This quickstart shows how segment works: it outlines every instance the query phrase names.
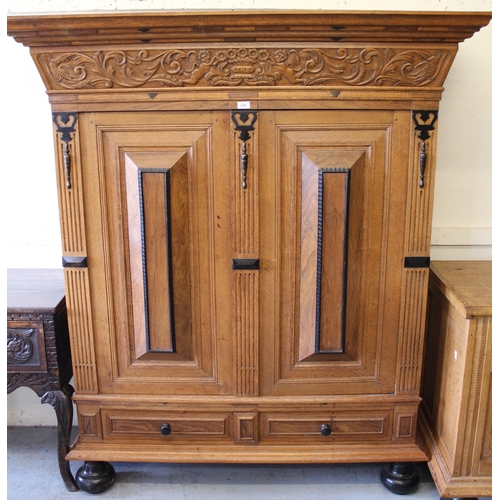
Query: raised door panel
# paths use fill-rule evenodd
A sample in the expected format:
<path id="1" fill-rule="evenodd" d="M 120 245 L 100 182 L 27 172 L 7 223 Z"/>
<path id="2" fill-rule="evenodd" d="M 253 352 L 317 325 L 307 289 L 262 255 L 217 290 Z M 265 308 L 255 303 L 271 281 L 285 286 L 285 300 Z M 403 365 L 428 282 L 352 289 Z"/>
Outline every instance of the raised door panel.
<path id="1" fill-rule="evenodd" d="M 261 213 L 261 290 L 265 290 L 265 298 L 261 304 L 263 393 L 277 395 L 394 393 L 397 352 L 399 337 L 400 299 L 404 258 L 403 243 L 410 121 L 403 113 L 381 112 L 363 112 L 308 111 L 304 112 L 276 112 L 272 120 L 260 117 L 261 167 L 261 190 L 277 202 Z"/>
<path id="2" fill-rule="evenodd" d="M 225 315 L 225 304 L 231 301 L 228 283 L 230 270 L 218 256 L 228 255 L 228 232 L 221 230 L 227 222 L 227 157 L 229 138 L 224 121 L 229 117 L 214 113 L 142 113 L 134 114 L 95 114 L 87 124 L 93 131 L 95 150 L 89 143 L 87 165 L 95 158 L 100 186 L 99 208 L 95 207 L 87 217 L 92 249 L 97 254 L 88 260 L 91 280 L 105 282 L 105 296 L 93 304 L 99 311 L 96 321 L 98 355 L 107 362 L 100 364 L 100 391 L 187 394 L 197 393 L 220 394 L 231 390 L 229 309 Z M 218 359 L 228 359 L 228 364 L 218 363 Z M 216 138 L 219 146 L 213 146 Z"/>

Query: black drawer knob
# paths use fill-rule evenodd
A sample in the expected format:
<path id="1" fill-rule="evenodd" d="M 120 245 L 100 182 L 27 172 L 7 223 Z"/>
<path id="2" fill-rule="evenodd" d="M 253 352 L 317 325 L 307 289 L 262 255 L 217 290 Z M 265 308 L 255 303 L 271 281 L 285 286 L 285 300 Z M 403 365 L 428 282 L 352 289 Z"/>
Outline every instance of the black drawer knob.
<path id="1" fill-rule="evenodd" d="M 161 434 L 164 435 L 169 435 L 171 432 L 171 428 L 170 424 L 166 423 L 164 424 L 163 424 L 160 430 Z"/>
<path id="2" fill-rule="evenodd" d="M 328 436 L 330 435 L 332 431 L 330 425 L 328 424 L 322 424 L 321 429 L 321 434 L 324 436 Z"/>

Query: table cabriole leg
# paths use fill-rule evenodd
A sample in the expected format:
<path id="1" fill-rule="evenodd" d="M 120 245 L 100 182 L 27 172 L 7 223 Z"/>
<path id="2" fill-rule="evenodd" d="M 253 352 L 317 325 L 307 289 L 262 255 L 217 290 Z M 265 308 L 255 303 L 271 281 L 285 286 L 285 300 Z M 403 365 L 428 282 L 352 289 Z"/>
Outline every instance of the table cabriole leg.
<path id="1" fill-rule="evenodd" d="M 69 461 L 65 458 L 69 450 L 73 416 L 73 409 L 71 397 L 74 391 L 73 386 L 67 385 L 60 391 L 48 391 L 41 397 L 41 402 L 50 404 L 54 409 L 56 413 L 58 424 L 58 460 L 60 473 L 67 490 L 71 492 L 80 491 L 71 472 Z"/>

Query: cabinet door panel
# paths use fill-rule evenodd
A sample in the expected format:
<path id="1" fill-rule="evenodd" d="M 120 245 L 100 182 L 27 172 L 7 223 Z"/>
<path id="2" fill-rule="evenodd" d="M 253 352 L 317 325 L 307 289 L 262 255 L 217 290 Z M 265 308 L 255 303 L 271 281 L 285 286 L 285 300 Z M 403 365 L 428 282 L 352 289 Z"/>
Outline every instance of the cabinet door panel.
<path id="1" fill-rule="evenodd" d="M 356 236 L 359 232 L 363 212 L 364 152 L 355 151 L 338 155 L 333 151 L 318 151 L 310 150 L 302 153 L 300 236 L 300 292 L 299 300 L 300 316 L 299 339 L 299 359 L 304 360 L 317 353 L 346 353 L 346 311 L 347 289 L 351 296 L 350 304 L 354 303 L 353 291 L 359 291 L 359 286 L 355 281 L 359 273 L 347 273 L 348 269 L 355 269 L 359 262 L 359 245 Z M 349 321 L 355 320 L 356 315 L 350 314 Z M 356 329 L 351 326 L 350 331 Z"/>
<path id="2" fill-rule="evenodd" d="M 262 241 L 268 242 L 261 249 L 261 286 L 274 290 L 262 306 L 262 330 L 264 392 L 271 394 L 316 394 L 393 393 L 398 340 L 399 305 L 389 307 L 383 297 L 396 297 L 400 293 L 403 256 L 403 245 L 393 245 L 389 231 L 404 231 L 405 205 L 392 206 L 406 189 L 406 173 L 392 146 L 396 128 L 409 125 L 397 123 L 392 113 L 374 112 L 275 112 L 275 120 L 261 120 L 260 136 L 263 143 L 261 162 L 261 190 L 275 191 L 276 211 L 261 218 Z"/>
<path id="3" fill-rule="evenodd" d="M 136 356 L 149 352 L 179 352 L 189 359 L 192 355 L 191 340 L 190 253 L 189 242 L 189 202 L 187 179 L 187 159 L 184 153 L 131 153 L 125 154 L 125 174 L 127 185 L 127 213 L 132 290 L 136 344 Z"/>
<path id="4" fill-rule="evenodd" d="M 97 115 L 95 129 L 102 147 L 97 153 L 99 174 L 104 187 L 100 210 L 101 219 L 94 218 L 91 239 L 102 238 L 104 254 L 101 262 L 97 259 L 89 259 L 91 275 L 96 279 L 108 274 L 106 295 L 109 313 L 98 316 L 102 354 L 109 353 L 113 370 L 111 374 L 101 374 L 113 392 L 142 391 L 164 393 L 184 393 L 203 392 L 214 394 L 224 392 L 222 378 L 227 388 L 231 383 L 228 368 L 218 367 L 214 360 L 224 354 L 222 337 L 229 345 L 230 340 L 224 320 L 224 307 L 217 308 L 217 300 L 230 301 L 228 286 L 215 287 L 216 278 L 221 283 L 230 278 L 229 270 L 219 270 L 216 255 L 226 251 L 228 236 L 221 231 L 216 234 L 215 210 L 229 212 L 224 205 L 227 161 L 224 156 L 228 146 L 215 153 L 213 138 L 228 142 L 227 130 L 221 135 L 217 122 L 226 118 L 212 113 L 191 115 L 171 113 L 162 115 L 144 113 L 114 122 L 112 115 Z M 94 231 L 100 227 L 100 234 Z"/>

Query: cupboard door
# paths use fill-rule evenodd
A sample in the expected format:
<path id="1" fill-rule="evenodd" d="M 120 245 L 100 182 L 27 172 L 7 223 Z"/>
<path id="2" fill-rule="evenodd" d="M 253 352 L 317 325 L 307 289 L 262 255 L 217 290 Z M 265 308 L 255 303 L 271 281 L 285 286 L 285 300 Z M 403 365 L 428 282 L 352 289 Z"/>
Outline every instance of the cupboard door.
<path id="1" fill-rule="evenodd" d="M 399 330 L 400 300 L 404 257 L 403 253 L 410 122 L 405 113 L 378 111 L 286 111 L 259 115 L 261 200 L 275 200 L 261 208 L 260 248 L 262 393 L 268 395 L 362 394 L 394 393 Z"/>
<path id="2" fill-rule="evenodd" d="M 229 316 L 226 304 L 230 302 L 230 271 L 218 257 L 228 254 L 228 221 L 227 192 L 228 116 L 215 113 L 104 113 L 83 115 L 84 138 L 88 138 L 84 151 L 87 183 L 85 191 L 88 227 L 90 278 L 97 292 L 93 294 L 97 355 L 104 360 L 99 363 L 100 392 L 127 392 L 155 394 L 219 394 L 231 390 L 231 377 L 229 371 L 231 358 Z M 227 365 L 216 362 L 228 359 Z"/>

